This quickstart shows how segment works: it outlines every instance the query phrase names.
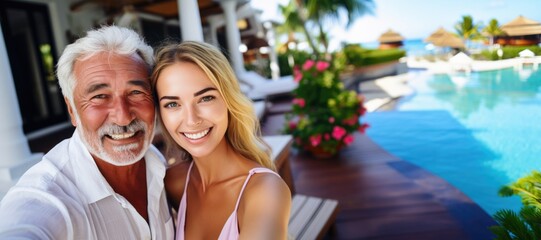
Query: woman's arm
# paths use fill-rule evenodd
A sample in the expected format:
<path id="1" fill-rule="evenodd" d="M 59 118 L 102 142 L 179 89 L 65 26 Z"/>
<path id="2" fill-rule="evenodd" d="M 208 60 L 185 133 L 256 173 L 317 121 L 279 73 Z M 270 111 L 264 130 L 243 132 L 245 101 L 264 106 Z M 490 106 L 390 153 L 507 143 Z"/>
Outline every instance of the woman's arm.
<path id="1" fill-rule="evenodd" d="M 287 234 L 291 203 L 291 194 L 289 189 L 283 180 L 273 174 L 255 174 L 250 181 L 246 188 L 241 200 L 238 211 L 238 217 L 240 232 L 240 239 L 287 239 Z"/>

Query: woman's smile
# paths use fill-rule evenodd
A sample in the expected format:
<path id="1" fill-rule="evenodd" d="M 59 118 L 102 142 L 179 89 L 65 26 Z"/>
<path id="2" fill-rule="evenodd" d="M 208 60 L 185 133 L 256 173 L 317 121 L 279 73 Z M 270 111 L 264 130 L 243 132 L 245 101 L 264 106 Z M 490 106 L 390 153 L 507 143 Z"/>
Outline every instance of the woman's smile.
<path id="1" fill-rule="evenodd" d="M 212 129 L 213 128 L 209 128 L 202 131 L 193 133 L 184 132 L 183 135 L 188 138 L 192 140 L 198 140 L 208 135 L 208 134 Z"/>

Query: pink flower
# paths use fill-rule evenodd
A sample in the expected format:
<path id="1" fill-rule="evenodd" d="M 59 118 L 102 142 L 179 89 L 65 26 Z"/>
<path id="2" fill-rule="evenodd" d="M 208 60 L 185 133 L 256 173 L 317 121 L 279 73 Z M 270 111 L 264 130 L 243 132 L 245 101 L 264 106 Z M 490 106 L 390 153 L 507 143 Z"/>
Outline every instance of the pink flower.
<path id="1" fill-rule="evenodd" d="M 337 140 L 339 140 L 346 134 L 346 130 L 344 128 L 337 126 L 336 125 L 333 129 L 332 136 L 334 138 Z"/>
<path id="2" fill-rule="evenodd" d="M 330 65 L 330 63 L 328 62 L 322 61 L 318 61 L 316 64 L 316 69 L 320 72 L 322 72 L 326 70 Z"/>
<path id="3" fill-rule="evenodd" d="M 334 123 L 335 122 L 335 118 L 333 117 L 329 117 L 329 120 L 328 118 L 329 123 Z"/>
<path id="4" fill-rule="evenodd" d="M 308 70 L 314 66 L 315 62 L 312 60 L 307 60 L 303 65 L 303 70 Z"/>
<path id="5" fill-rule="evenodd" d="M 305 105 L 305 100 L 301 98 L 294 98 L 292 101 L 292 103 L 297 105 L 301 107 L 302 109 Z"/>
<path id="6" fill-rule="evenodd" d="M 344 124 L 352 126 L 356 124 L 358 120 L 358 116 L 356 115 L 353 116 L 347 119 L 343 120 L 343 122 Z"/>
<path id="7" fill-rule="evenodd" d="M 359 115 L 362 116 L 366 113 L 366 109 L 362 103 L 361 103 L 358 110 Z"/>
<path id="8" fill-rule="evenodd" d="M 321 136 L 319 133 L 318 135 L 310 136 L 310 141 L 312 146 L 316 147 L 317 146 L 321 143 Z"/>
<path id="9" fill-rule="evenodd" d="M 366 129 L 370 126 L 366 123 L 363 123 L 360 127 L 359 125 L 358 131 L 361 133 L 365 133 Z"/>
<path id="10" fill-rule="evenodd" d="M 295 82 L 299 83 L 303 77 L 302 73 L 297 66 L 296 67 L 295 66 L 293 70 L 294 80 Z"/>
<path id="11" fill-rule="evenodd" d="M 343 140 L 346 145 L 350 145 L 354 140 L 354 137 L 352 135 L 348 135 L 343 139 L 345 140 Z"/>
<path id="12" fill-rule="evenodd" d="M 330 135 L 328 134 L 324 134 L 324 138 L 325 140 L 329 140 L 330 139 Z"/>
<path id="13" fill-rule="evenodd" d="M 294 129 L 297 127 L 297 123 L 294 121 L 290 121 L 289 124 L 289 129 L 293 130 Z"/>

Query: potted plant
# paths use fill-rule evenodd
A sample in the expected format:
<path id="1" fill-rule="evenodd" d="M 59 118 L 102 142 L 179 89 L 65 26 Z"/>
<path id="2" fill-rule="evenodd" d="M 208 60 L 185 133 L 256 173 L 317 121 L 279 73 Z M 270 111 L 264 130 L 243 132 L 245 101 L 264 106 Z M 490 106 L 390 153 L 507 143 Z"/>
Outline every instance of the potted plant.
<path id="1" fill-rule="evenodd" d="M 354 140 L 353 133 L 357 131 L 363 133 L 369 125 L 360 123 L 360 118 L 365 112 L 363 105 L 363 97 L 354 91 L 348 91 L 344 89 L 344 85 L 339 78 L 341 64 L 337 61 L 333 62 L 322 60 L 307 60 L 302 65 L 294 66 L 293 73 L 294 78 L 299 84 L 293 93 L 294 97 L 293 102 L 292 112 L 286 115 L 287 121 L 284 132 L 293 136 L 294 140 L 294 146 L 302 150 L 306 150 L 318 157 L 329 157 L 338 153 L 340 149 L 351 144 Z"/>

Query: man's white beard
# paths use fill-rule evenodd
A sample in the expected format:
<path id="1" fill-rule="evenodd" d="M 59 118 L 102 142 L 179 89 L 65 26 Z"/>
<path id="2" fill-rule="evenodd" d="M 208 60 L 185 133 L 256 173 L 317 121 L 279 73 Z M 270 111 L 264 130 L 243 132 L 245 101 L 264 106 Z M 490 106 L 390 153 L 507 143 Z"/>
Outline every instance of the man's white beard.
<path id="1" fill-rule="evenodd" d="M 143 145 L 138 153 L 134 153 L 129 150 L 140 147 L 138 143 L 136 143 L 113 147 L 113 150 L 118 154 L 112 155 L 106 152 L 101 140 L 106 134 L 111 132 L 114 129 L 118 130 L 119 126 L 109 125 L 104 125 L 99 128 L 97 133 L 88 131 L 86 131 L 81 123 L 79 116 L 75 114 L 76 117 L 77 129 L 85 146 L 91 154 L 115 166 L 125 166 L 133 164 L 137 162 L 143 158 L 150 145 L 150 137 L 148 137 L 149 131 L 147 124 L 140 120 L 138 120 L 134 123 L 132 122 L 128 128 L 139 130 L 143 130 L 145 137 Z"/>

